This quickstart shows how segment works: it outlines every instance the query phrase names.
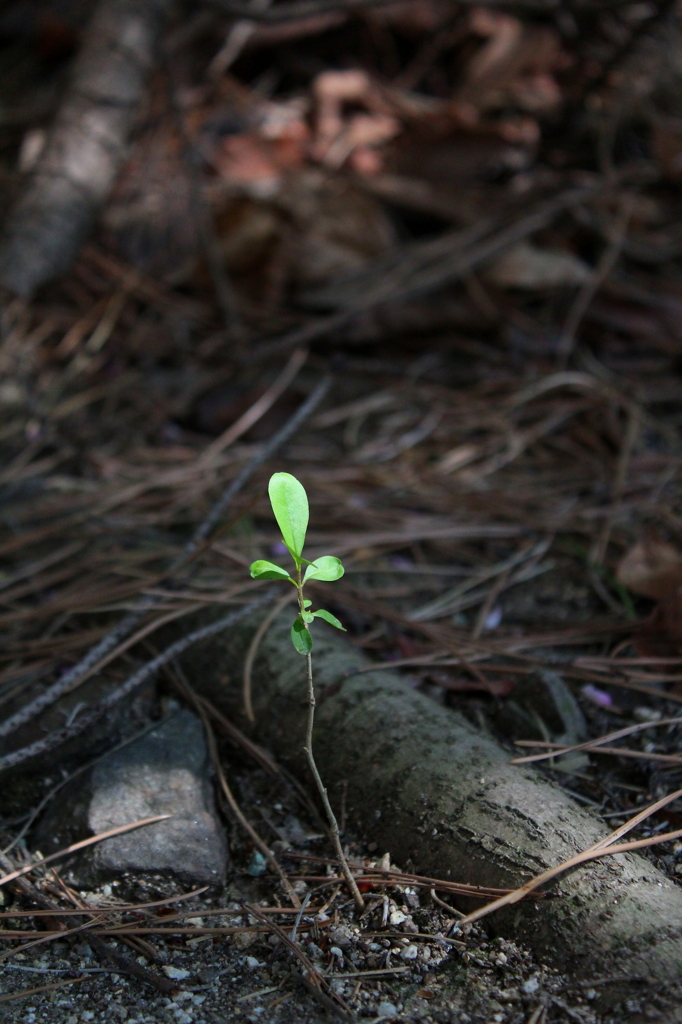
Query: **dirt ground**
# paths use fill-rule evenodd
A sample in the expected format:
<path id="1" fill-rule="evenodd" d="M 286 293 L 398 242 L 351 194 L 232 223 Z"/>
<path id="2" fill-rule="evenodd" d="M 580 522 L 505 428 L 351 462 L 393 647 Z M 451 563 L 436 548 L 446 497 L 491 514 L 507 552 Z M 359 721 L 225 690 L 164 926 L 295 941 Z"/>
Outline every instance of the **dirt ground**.
<path id="1" fill-rule="evenodd" d="M 0 255 L 0 635 L 0 846 L 16 868 L 33 860 L 44 811 L 61 806 L 55 785 L 184 702 L 174 660 L 108 706 L 106 700 L 210 609 L 239 610 L 260 593 L 247 572 L 251 560 L 286 556 L 265 495 L 272 471 L 294 472 L 309 492 L 311 551 L 340 555 L 347 569 L 328 606 L 347 628 L 350 643 L 404 673 L 410 684 L 491 736 L 513 757 L 564 751 L 536 768 L 614 828 L 679 787 L 682 684 L 682 215 L 678 13 L 664 3 L 494 7 L 431 0 L 283 12 L 284 1 L 245 17 L 240 5 L 179 6 L 159 35 L 157 53 L 110 191 L 74 261 L 21 292 Z M 624 1014 L 663 1022 L 682 993 L 638 976 L 620 1009 L 603 1009 L 599 962 L 589 978 L 569 978 L 495 932 L 494 917 L 463 929 L 438 880 L 367 883 L 367 913 L 358 921 L 340 883 L 308 779 L 266 775 L 249 746 L 247 716 L 239 713 L 231 739 L 218 732 L 218 759 L 251 830 L 271 849 L 304 905 L 296 946 L 324 978 L 323 998 L 303 987 L 300 957 L 285 942 L 295 908 L 230 808 L 216 801 L 230 840 L 227 886 L 181 903 L 185 932 L 163 935 L 173 903 L 153 913 L 139 904 L 173 899 L 189 891 L 171 875 L 103 878 L 86 890 L 70 881 L 68 861 L 30 873 L 51 914 L 35 917 L 35 900 L 8 884 L 0 892 L 0 1017 L 10 1023 L 320 1021 L 345 1010 L 361 1019 L 471 1024 L 620 1024 Z M 73 57 L 88 41 L 87 4 L 0 4 L 0 214 L 6 227 L 49 148 L 50 126 L 68 94 Z M 57 935 L 73 908 L 110 906 L 126 937 L 100 936 L 147 971 L 147 982 L 114 967 L 82 935 Z M 642 853 L 677 884 L 682 884 L 682 802 L 678 799 L 641 822 L 630 838 L 660 840 Z M 343 834 L 357 871 L 392 866 L 371 836 Z M 228 683 L 241 688 L 243 665 L 234 665 Z M 106 651 L 98 646 L 132 614 Z M 343 823 L 344 794 L 330 796 Z M 466 863 L 452 874 L 466 884 Z"/>

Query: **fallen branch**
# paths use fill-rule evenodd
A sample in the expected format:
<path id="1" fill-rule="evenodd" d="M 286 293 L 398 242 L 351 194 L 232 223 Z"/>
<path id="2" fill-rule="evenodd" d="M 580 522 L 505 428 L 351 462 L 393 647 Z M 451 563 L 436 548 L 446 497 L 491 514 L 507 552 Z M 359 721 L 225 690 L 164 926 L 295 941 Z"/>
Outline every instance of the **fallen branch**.
<path id="1" fill-rule="evenodd" d="M 86 730 L 122 700 L 141 686 L 147 679 L 151 679 L 166 665 L 193 645 L 235 625 L 252 612 L 272 600 L 272 591 L 265 591 L 258 600 L 226 615 L 217 622 L 188 634 L 164 650 L 91 708 L 86 711 L 70 725 L 66 725 L 49 733 L 45 737 L 0 758 L 0 772 L 50 752 Z"/>
<path id="2" fill-rule="evenodd" d="M 623 853 L 674 840 L 682 836 L 682 830 L 626 843 L 619 843 L 615 841 L 650 816 L 682 795 L 682 790 L 678 790 L 646 808 L 608 836 L 591 847 L 558 865 L 538 875 L 515 890 L 482 907 L 462 918 L 460 925 L 471 924 L 504 907 L 518 902 L 540 886 L 588 861 L 611 855 Z"/>
<path id="3" fill-rule="evenodd" d="M 101 718 L 105 713 L 155 675 L 161 668 L 178 657 L 189 647 L 235 624 L 272 599 L 272 591 L 266 591 L 259 599 L 229 614 L 218 621 L 194 631 L 177 641 L 143 666 L 123 683 L 112 691 L 100 702 L 83 713 L 73 722 L 53 731 L 43 738 L 0 758 L 0 772 L 15 767 L 25 761 L 47 753 L 83 732 Z"/>
<path id="4" fill-rule="evenodd" d="M 86 237 L 94 217 L 109 193 L 152 66 L 159 34 L 172 0 L 100 0 L 73 68 L 70 85 L 32 177 L 9 218 L 0 255 L 0 285 L 21 297 L 29 297 L 40 285 L 68 269 Z"/>
<path id="5" fill-rule="evenodd" d="M 196 557 L 201 551 L 234 499 L 241 491 L 256 470 L 282 447 L 322 402 L 331 385 L 331 377 L 324 377 L 284 426 L 274 435 L 229 484 L 202 523 L 198 526 L 178 557 L 170 565 L 164 580 L 170 579 L 178 570 Z M 0 737 L 9 735 L 56 702 L 63 695 L 72 690 L 75 684 L 85 679 L 111 651 L 127 637 L 159 600 L 155 595 L 147 595 L 138 602 L 137 608 L 130 612 L 111 630 L 78 662 L 42 693 L 0 724 Z M 5 764 L 6 758 L 0 758 L 0 772 Z M 227 446 L 228 441 L 223 441 L 223 449 Z M 289 369 L 294 362 L 293 357 Z"/>
<path id="6" fill-rule="evenodd" d="M 511 889 L 605 841 L 603 823 L 532 769 L 508 764 L 508 753 L 454 711 L 441 707 L 414 690 L 395 671 L 355 672 L 370 664 L 357 649 L 319 630 L 315 639 L 320 681 L 316 741 L 320 754 L 320 768 L 330 785 L 348 780 L 348 817 L 399 863 L 411 860 L 422 875 L 447 880 L 463 876 L 469 885 Z M 582 976 L 596 957 L 606 970 L 620 976 L 646 973 L 657 979 L 682 979 L 682 891 L 648 862 L 631 852 L 622 853 L 608 863 L 587 863 L 558 882 L 555 897 L 503 908 L 492 918 L 495 928 L 556 959 L 566 971 Z M 304 774 L 300 707 L 306 690 L 303 671 L 294 652 L 289 653 L 288 618 L 285 612 L 264 637 L 253 667 L 253 700 L 259 739 L 283 761 Z M 246 625 L 195 651 L 182 663 L 195 688 L 232 714 L 241 706 L 241 693 L 225 688 L 225 673 L 236 678 L 259 620 L 252 620 L 250 630 Z M 453 901 L 466 910 L 468 898 L 456 895 Z M 615 989 L 607 998 L 620 999 Z"/>

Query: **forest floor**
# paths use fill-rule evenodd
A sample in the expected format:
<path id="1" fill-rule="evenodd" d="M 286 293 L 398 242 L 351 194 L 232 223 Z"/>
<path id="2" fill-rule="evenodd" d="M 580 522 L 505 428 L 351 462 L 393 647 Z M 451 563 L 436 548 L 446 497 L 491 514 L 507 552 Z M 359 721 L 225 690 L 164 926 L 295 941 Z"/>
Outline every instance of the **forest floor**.
<path id="1" fill-rule="evenodd" d="M 150 601 L 141 629 L 103 670 L 3 741 L 0 757 L 48 738 L 42 759 L 26 759 L 0 797 L 0 841 L 17 867 L 35 858 L 35 810 L 61 779 L 179 706 L 174 665 L 143 685 L 121 715 L 49 749 L 49 740 L 159 651 L 155 631 L 209 606 L 237 608 L 254 598 L 249 562 L 283 554 L 267 503 L 266 480 L 277 469 L 294 473 L 309 491 L 311 547 L 343 557 L 347 573 L 331 601 L 353 644 L 405 673 L 411 684 L 496 738 L 513 756 L 553 752 L 629 729 L 605 751 L 573 751 L 538 767 L 613 828 L 679 786 L 682 685 L 682 208 L 679 191 L 682 139 L 664 68 L 670 8 L 639 3 L 601 11 L 526 16 L 433 1 L 355 12 L 333 11 L 284 42 L 283 25 L 258 25 L 240 50 L 234 20 L 210 7 L 180 19 L 169 29 L 167 66 L 158 73 L 109 203 L 72 269 L 32 298 L 4 302 L 0 343 L 0 712 L 6 720 L 40 695 L 145 597 Z M 228 810 L 230 867 L 226 886 L 189 899 L 185 934 L 136 936 L 141 904 L 181 896 L 189 887 L 168 876 L 125 877 L 70 891 L 54 868 L 31 877 L 61 907 L 111 906 L 144 970 L 175 985 L 164 993 L 105 964 L 84 939 L 56 934 L 23 953 L 19 946 L 42 926 L 26 893 L 2 888 L 0 1003 L 9 1023 L 311 1021 L 329 1019 L 321 1001 L 302 987 L 295 956 L 278 933 L 245 908 L 267 910 L 282 928 L 293 914 L 279 881 L 259 870 L 254 845 Z M 220 758 L 244 813 L 307 904 L 298 923 L 301 946 L 351 1013 L 366 1019 L 472 1024 L 594 1024 L 619 1020 L 592 1010 L 602 976 L 573 980 L 481 926 L 453 930 L 458 915 L 417 880 L 373 886 L 368 916 L 357 922 L 342 887 L 323 880 L 335 871 L 327 838 L 284 774 L 273 784 L 235 739 L 220 743 Z M 77 14 L 17 31 L 0 18 L 2 204 L 11 204 L 44 141 L 81 28 Z M 303 425 L 253 474 L 188 563 L 167 571 L 214 503 L 328 376 L 330 389 Z M 371 836 L 344 834 L 350 858 L 368 871 L 392 867 Z M 641 824 L 635 838 L 653 838 L 682 826 L 680 800 Z M 680 839 L 644 851 L 676 884 L 682 881 Z M 665 1022 L 666 998 L 642 981 L 641 1012 Z"/>

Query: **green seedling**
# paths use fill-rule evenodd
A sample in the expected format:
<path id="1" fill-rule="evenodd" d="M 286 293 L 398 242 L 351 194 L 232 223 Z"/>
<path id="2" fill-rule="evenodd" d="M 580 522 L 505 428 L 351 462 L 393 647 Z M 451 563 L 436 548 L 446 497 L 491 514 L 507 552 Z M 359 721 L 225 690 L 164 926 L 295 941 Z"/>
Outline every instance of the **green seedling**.
<path id="1" fill-rule="evenodd" d="M 268 560 L 256 560 L 249 568 L 253 579 L 282 580 L 291 583 L 297 590 L 298 614 L 291 628 L 291 641 L 296 651 L 306 657 L 308 692 L 308 715 L 305 752 L 309 766 L 322 800 L 329 823 L 332 839 L 340 865 L 358 909 L 365 906 L 342 849 L 337 821 L 314 759 L 312 743 L 315 706 L 312 659 L 313 639 L 309 628 L 315 619 L 320 619 L 340 630 L 346 629 L 333 614 L 323 608 L 311 612 L 312 601 L 304 597 L 304 586 L 310 580 L 331 582 L 343 577 L 344 569 L 340 559 L 327 554 L 310 561 L 302 557 L 309 519 L 309 506 L 306 492 L 302 484 L 291 474 L 281 472 L 273 475 L 269 482 L 268 491 L 274 515 L 281 532 L 283 542 L 294 563 L 294 574 Z"/>
<path id="2" fill-rule="evenodd" d="M 299 613 L 291 629 L 291 640 L 298 653 L 307 656 L 312 652 L 313 642 L 309 627 L 315 618 L 320 618 L 336 628 L 344 630 L 343 626 L 337 618 L 325 609 L 310 612 L 311 601 L 303 597 L 303 589 L 309 579 L 331 582 L 343 577 L 344 569 L 339 559 L 333 556 L 322 556 L 311 562 L 302 557 L 309 518 L 309 506 L 306 492 L 302 484 L 289 473 L 276 473 L 270 479 L 268 491 L 274 515 L 282 534 L 282 540 L 295 564 L 295 575 L 269 561 L 257 560 L 249 567 L 252 578 L 269 580 L 276 579 L 287 580 L 297 588 L 298 594 Z M 306 568 L 302 577 L 302 568 L 305 563 Z"/>

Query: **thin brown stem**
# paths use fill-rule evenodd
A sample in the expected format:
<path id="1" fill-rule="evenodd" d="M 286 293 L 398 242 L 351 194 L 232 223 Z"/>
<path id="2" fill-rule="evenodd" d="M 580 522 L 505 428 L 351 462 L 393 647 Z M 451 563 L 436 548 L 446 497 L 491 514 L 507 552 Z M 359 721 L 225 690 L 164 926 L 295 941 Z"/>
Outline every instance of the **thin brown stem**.
<path id="1" fill-rule="evenodd" d="M 308 694 L 309 701 L 305 753 L 328 818 L 333 845 L 343 874 L 352 894 L 356 907 L 360 910 L 364 910 L 364 902 L 360 893 L 354 877 L 351 872 L 342 848 L 337 820 L 328 798 L 327 791 L 323 783 L 314 759 L 312 741 L 315 707 L 316 705 L 313 680 L 312 659 L 311 654 L 306 654 Z"/>
<path id="2" fill-rule="evenodd" d="M 310 652 L 306 656 L 308 691 L 308 714 L 305 751 L 309 766 L 322 801 L 328 820 L 332 841 L 341 870 L 348 885 L 358 910 L 364 910 L 364 903 L 354 877 L 351 872 L 341 845 L 339 827 L 325 788 L 314 759 L 312 742 L 315 710 L 316 705 L 313 679 L 312 658 Z M 299 610 L 303 622 L 305 608 L 301 570 L 301 564 L 297 562 L 295 583 L 297 588 Z"/>

